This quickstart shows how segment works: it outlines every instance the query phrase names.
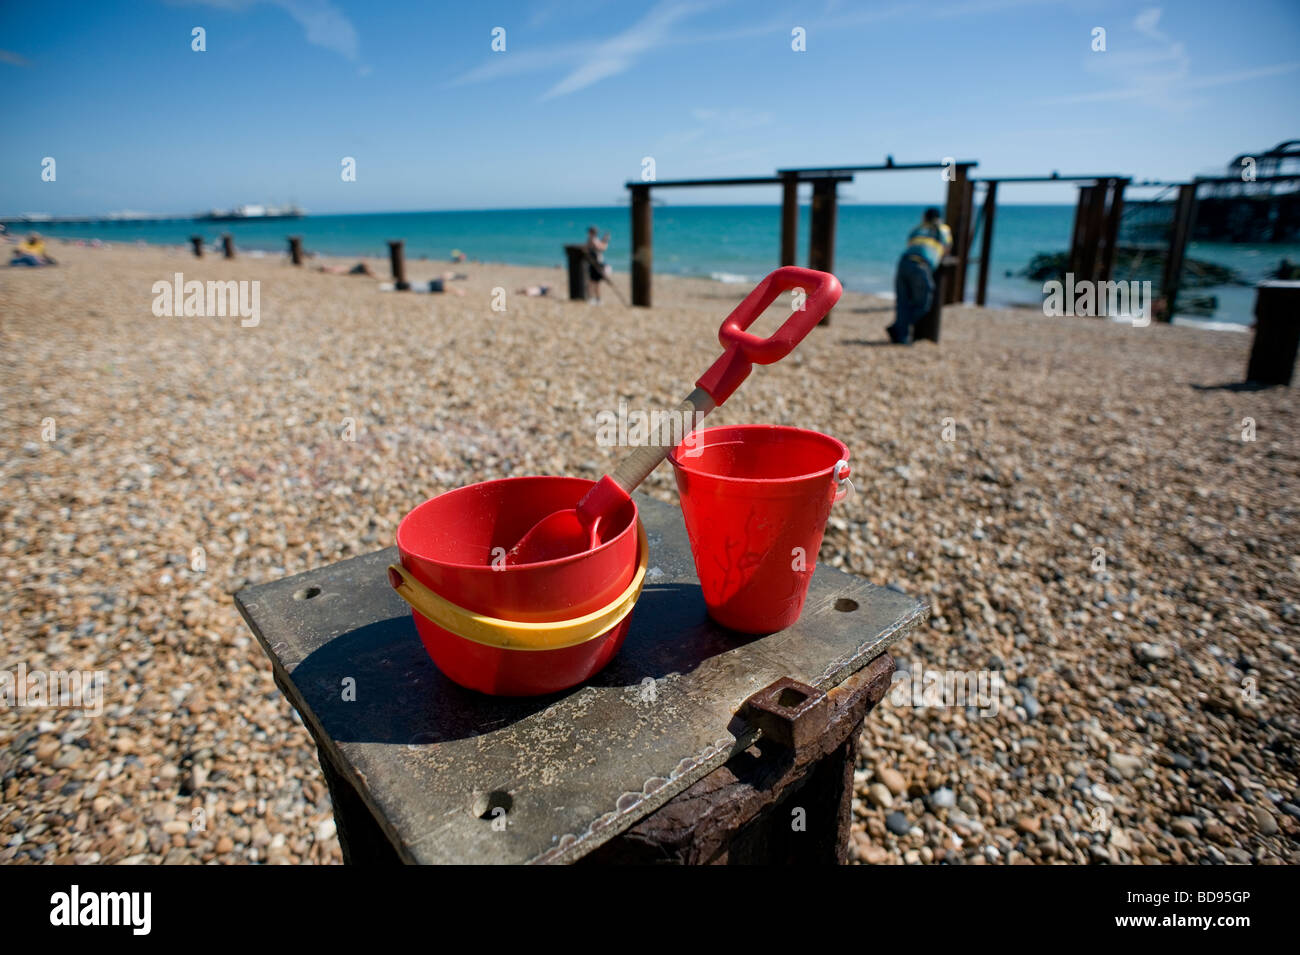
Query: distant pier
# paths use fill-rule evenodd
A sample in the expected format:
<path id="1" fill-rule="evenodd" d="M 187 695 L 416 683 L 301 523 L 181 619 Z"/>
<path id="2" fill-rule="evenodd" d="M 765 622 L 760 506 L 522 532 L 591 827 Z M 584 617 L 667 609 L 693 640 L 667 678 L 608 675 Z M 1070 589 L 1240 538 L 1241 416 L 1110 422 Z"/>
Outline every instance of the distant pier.
<path id="1" fill-rule="evenodd" d="M 10 217 L 0 216 L 0 224 L 25 226 L 34 228 L 44 225 L 109 225 L 144 224 L 203 221 L 201 216 L 193 215 L 175 215 L 171 216 L 150 214 L 124 215 L 100 216 L 16 216 Z"/>

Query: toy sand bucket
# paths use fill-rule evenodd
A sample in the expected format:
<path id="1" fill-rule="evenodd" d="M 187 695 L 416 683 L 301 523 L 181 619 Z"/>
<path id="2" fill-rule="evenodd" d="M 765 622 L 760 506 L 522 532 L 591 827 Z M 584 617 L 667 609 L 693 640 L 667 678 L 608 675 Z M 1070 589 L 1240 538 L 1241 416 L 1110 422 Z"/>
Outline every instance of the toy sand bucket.
<path id="1" fill-rule="evenodd" d="M 670 454 L 695 564 L 709 614 L 717 623 L 744 633 L 769 633 L 790 626 L 799 616 L 815 566 L 830 507 L 850 493 L 848 450 L 843 443 L 819 432 L 784 426 L 747 425 L 704 429 L 694 433 Z"/>
<path id="2" fill-rule="evenodd" d="M 566 477 L 520 477 L 483 482 L 447 492 L 420 505 L 403 518 L 396 535 L 402 564 L 389 567 L 390 583 L 412 607 L 416 629 L 431 659 L 456 684 L 492 695 L 523 696 L 559 692 L 590 678 L 609 662 L 623 643 L 644 578 L 648 553 L 645 535 L 632 500 L 602 529 L 598 546 L 570 557 L 531 564 L 507 565 L 503 555 L 533 524 L 555 510 L 573 506 L 595 483 L 589 480 Z"/>

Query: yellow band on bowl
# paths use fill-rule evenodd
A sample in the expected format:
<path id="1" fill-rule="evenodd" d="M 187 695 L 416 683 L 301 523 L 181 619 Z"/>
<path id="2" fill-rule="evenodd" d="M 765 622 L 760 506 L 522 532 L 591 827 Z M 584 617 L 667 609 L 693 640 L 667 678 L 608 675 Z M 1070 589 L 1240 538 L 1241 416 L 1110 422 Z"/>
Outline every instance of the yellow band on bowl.
<path id="1" fill-rule="evenodd" d="M 644 527 L 638 518 L 638 565 L 632 581 L 622 594 L 604 607 L 583 616 L 567 620 L 547 622 L 524 622 L 501 619 L 471 612 L 437 594 L 415 579 L 400 563 L 388 567 L 390 582 L 398 594 L 417 612 L 436 625 L 463 638 L 488 646 L 518 650 L 550 650 L 569 647 L 600 636 L 619 624 L 630 613 L 642 590 L 648 563 L 648 543 Z"/>

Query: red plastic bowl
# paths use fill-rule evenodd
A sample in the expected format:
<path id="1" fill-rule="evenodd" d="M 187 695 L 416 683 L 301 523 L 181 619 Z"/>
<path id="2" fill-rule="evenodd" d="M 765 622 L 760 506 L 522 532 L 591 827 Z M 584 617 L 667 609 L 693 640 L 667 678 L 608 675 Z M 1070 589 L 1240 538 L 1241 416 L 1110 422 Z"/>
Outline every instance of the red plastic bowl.
<path id="1" fill-rule="evenodd" d="M 637 509 L 632 501 L 603 528 L 601 545 L 582 554 L 536 564 L 507 565 L 500 559 L 534 523 L 555 510 L 573 507 L 595 482 L 580 478 L 539 476 L 501 479 L 458 488 L 422 503 L 403 519 L 397 531 L 397 544 L 404 568 L 429 589 L 469 611 L 510 620 L 536 622 L 567 620 L 598 610 L 617 598 L 630 585 L 638 563 Z M 493 695 L 523 696 L 557 692 L 583 682 L 604 667 L 620 649 L 632 616 L 603 634 L 567 648 L 540 650 L 507 649 L 478 643 L 447 631 L 412 610 L 417 631 L 429 655 L 446 676 L 462 686 Z"/>

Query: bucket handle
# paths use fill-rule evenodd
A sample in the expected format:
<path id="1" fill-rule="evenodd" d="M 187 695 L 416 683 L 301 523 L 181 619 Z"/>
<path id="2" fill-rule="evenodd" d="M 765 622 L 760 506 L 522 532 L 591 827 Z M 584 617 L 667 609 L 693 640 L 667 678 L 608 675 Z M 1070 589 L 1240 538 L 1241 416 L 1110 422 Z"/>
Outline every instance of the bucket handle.
<path id="1" fill-rule="evenodd" d="M 638 517 L 638 566 L 633 578 L 625 591 L 604 607 L 585 615 L 567 620 L 546 622 L 527 622 L 507 620 L 474 613 L 442 597 L 421 583 L 400 563 L 389 565 L 387 571 L 390 585 L 414 610 L 436 625 L 465 639 L 488 646 L 517 650 L 546 650 L 566 648 L 600 636 L 619 624 L 631 612 L 642 590 L 648 565 L 648 541 L 644 527 Z"/>
<path id="2" fill-rule="evenodd" d="M 852 496 L 855 492 L 855 488 L 849 477 L 851 470 L 847 460 L 841 459 L 835 465 L 832 471 L 832 476 L 836 483 L 836 492 L 832 499 L 832 504 L 838 503 Z"/>

